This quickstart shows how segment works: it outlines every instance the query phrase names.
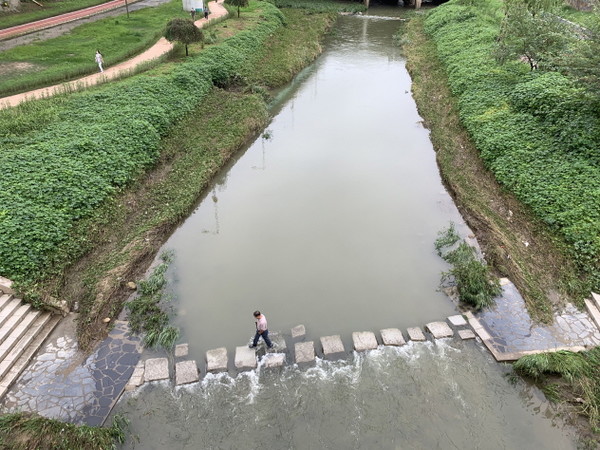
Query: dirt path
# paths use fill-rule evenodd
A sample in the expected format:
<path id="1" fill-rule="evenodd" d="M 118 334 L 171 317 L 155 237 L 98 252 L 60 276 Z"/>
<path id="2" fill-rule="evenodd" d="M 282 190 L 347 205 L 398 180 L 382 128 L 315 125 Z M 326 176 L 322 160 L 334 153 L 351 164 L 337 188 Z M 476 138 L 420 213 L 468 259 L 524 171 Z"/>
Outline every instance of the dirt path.
<path id="1" fill-rule="evenodd" d="M 7 39 L 32 32 L 41 30 L 83 18 L 106 11 L 124 6 L 127 0 L 113 0 L 106 3 L 59 15 L 36 21 L 7 28 L 0 30 L 0 40 Z M 127 3 L 133 3 L 137 0 L 128 0 Z"/>
<path id="2" fill-rule="evenodd" d="M 75 80 L 11 96 L 0 98 L 0 109 L 3 109 L 15 106 L 25 101 L 43 98 L 66 92 L 76 91 L 117 78 L 129 75 L 140 65 L 147 62 L 158 58 L 172 50 L 173 44 L 169 43 L 165 38 L 160 38 L 151 48 L 131 59 L 106 69 L 104 72 L 94 74 Z M 222 6 L 223 0 L 209 2 L 208 5 L 210 12 L 210 19 L 201 18 L 195 22 L 196 26 L 202 28 L 207 22 L 227 15 L 227 10 Z"/>

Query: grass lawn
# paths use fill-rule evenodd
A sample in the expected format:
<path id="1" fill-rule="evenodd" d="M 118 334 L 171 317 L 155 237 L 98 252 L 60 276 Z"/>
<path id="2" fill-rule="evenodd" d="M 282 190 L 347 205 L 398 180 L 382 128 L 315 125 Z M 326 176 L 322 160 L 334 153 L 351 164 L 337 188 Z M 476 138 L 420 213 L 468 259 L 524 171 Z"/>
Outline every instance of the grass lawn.
<path id="1" fill-rule="evenodd" d="M 127 59 L 151 46 L 161 35 L 167 21 L 174 17 L 188 17 L 189 13 L 182 11 L 181 0 L 173 0 L 168 3 L 159 6 L 132 12 L 128 20 L 125 15 L 105 19 L 77 27 L 67 34 L 50 40 L 14 48 L 0 53 L 0 95 L 4 96 L 80 77 L 98 70 L 94 60 L 95 50 L 99 49 L 104 56 L 105 68 Z"/>
<path id="2" fill-rule="evenodd" d="M 14 12 L 4 12 L 0 11 L 0 29 L 8 28 L 14 26 L 39 20 L 103 3 L 110 0 L 50 0 L 48 1 L 41 1 L 43 8 L 32 2 L 21 2 L 21 10 Z"/>

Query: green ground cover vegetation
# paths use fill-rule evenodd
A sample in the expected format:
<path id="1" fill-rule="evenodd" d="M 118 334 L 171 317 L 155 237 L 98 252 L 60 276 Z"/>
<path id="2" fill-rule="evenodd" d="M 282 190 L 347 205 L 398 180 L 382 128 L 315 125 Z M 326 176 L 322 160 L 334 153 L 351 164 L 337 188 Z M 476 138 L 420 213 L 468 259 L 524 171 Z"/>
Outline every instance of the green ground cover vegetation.
<path id="1" fill-rule="evenodd" d="M 48 270 L 57 246 L 66 243 L 74 222 L 88 215 L 110 196 L 118 192 L 142 172 L 152 166 L 159 156 L 160 139 L 168 134 L 169 128 L 191 111 L 210 91 L 213 85 L 226 86 L 251 56 L 259 51 L 262 45 L 285 21 L 281 12 L 270 4 L 264 4 L 262 15 L 263 20 L 251 29 L 239 33 L 219 45 L 208 48 L 199 55 L 180 64 L 171 72 L 154 76 L 140 76 L 115 84 L 54 100 L 33 103 L 2 112 L 0 167 L 15 176 L 10 180 L 2 179 L 0 189 L 0 273 L 18 281 L 32 280 Z"/>
<path id="2" fill-rule="evenodd" d="M 181 10 L 181 1 L 173 0 L 165 4 L 132 12 L 129 19 L 125 16 L 112 17 L 81 25 L 64 35 L 51 39 L 17 47 L 0 53 L 0 69 L 3 73 L 0 83 L 0 95 L 4 96 L 75 78 L 99 71 L 94 59 L 97 48 L 103 55 L 106 68 L 139 53 L 152 45 L 162 36 L 164 28 L 168 20 L 175 17 L 189 18 L 189 14 Z"/>
<path id="3" fill-rule="evenodd" d="M 587 289 L 600 289 L 600 155 L 597 150 L 600 146 L 599 97 L 585 84 L 568 75 L 568 66 L 553 58 L 557 48 L 537 48 L 533 54 L 538 70 L 531 70 L 529 65 L 515 57 L 500 62 L 497 58 L 501 30 L 513 17 L 504 6 L 519 3 L 514 1 L 502 3 L 498 0 L 483 0 L 473 7 L 468 0 L 453 0 L 429 13 L 425 22 L 425 30 L 435 41 L 438 56 L 445 67 L 452 93 L 457 98 L 461 120 L 475 144 L 486 166 L 503 186 L 511 192 L 548 226 L 568 243 L 571 257 L 577 264 Z M 582 45 L 581 40 L 565 32 L 562 52 L 575 51 Z M 524 19 L 532 23 L 531 14 Z"/>
<path id="4" fill-rule="evenodd" d="M 43 7 L 38 6 L 32 2 L 22 2 L 20 11 L 0 11 L 0 29 L 2 29 L 43 19 L 107 2 L 104 0 L 49 0 L 41 2 Z"/>
<path id="5" fill-rule="evenodd" d="M 71 450 L 75 449 L 98 450 L 110 450 L 115 448 L 115 443 L 123 443 L 125 439 L 125 432 L 127 428 L 127 421 L 119 416 L 114 417 L 111 427 L 92 427 L 84 425 L 77 425 L 26 413 L 13 413 L 0 415 L 0 447 L 5 449 L 18 450 Z"/>
<path id="6" fill-rule="evenodd" d="M 295 8 L 302 9 L 308 12 L 334 12 L 332 13 L 345 12 L 354 13 L 366 11 L 366 8 L 362 2 L 351 2 L 336 0 L 267 0 L 274 4 L 280 8 Z"/>

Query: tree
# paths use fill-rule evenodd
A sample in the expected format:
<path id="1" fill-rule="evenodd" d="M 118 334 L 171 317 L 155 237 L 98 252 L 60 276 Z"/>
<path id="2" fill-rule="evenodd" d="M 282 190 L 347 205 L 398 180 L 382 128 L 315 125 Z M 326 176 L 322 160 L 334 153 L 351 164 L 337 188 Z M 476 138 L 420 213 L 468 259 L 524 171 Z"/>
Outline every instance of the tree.
<path id="1" fill-rule="evenodd" d="M 203 34 L 201 30 L 195 26 L 191 19 L 175 18 L 168 22 L 165 30 L 164 37 L 170 42 L 176 41 L 185 44 L 186 56 L 188 56 L 188 45 L 195 42 L 201 42 L 203 39 Z"/>
<path id="2" fill-rule="evenodd" d="M 233 6 L 237 7 L 238 17 L 239 19 L 240 15 L 240 8 L 243 7 L 247 7 L 248 5 L 248 0 L 227 0 L 227 3 L 232 5 Z"/>
<path id="3" fill-rule="evenodd" d="M 566 47 L 568 42 L 565 26 L 558 17 L 548 13 L 555 5 L 554 0 L 505 0 L 505 14 L 501 27 L 496 55 L 500 62 L 521 58 L 526 59 L 532 70 L 539 68 L 541 63 L 548 65 L 556 59 Z"/>

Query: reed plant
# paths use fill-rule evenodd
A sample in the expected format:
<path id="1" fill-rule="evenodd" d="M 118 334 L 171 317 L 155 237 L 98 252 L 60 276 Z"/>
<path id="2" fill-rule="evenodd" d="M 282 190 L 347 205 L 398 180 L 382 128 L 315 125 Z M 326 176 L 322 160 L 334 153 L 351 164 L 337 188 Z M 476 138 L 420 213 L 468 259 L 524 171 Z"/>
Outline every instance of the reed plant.
<path id="1" fill-rule="evenodd" d="M 580 413 L 587 417 L 592 427 L 596 432 L 600 432 L 600 346 L 590 350 L 578 353 L 567 351 L 544 353 L 524 356 L 514 363 L 513 368 L 520 375 L 531 378 L 542 384 L 544 392 L 550 392 L 550 398 L 561 396 L 564 400 L 576 400 Z M 558 390 L 552 381 L 552 377 L 560 377 L 567 385 L 569 389 L 563 392 Z"/>

